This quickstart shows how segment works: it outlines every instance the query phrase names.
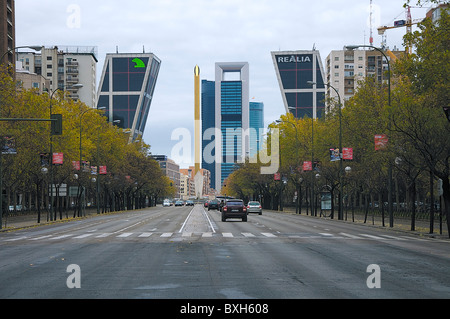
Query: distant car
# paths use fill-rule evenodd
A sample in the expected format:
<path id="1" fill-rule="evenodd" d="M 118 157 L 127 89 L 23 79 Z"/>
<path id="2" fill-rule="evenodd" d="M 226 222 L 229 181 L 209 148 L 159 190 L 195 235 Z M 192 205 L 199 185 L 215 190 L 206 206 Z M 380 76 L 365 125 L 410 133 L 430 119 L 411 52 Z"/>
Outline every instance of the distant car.
<path id="1" fill-rule="evenodd" d="M 175 204 L 175 206 L 183 206 L 184 204 L 184 202 L 182 201 L 176 201 Z"/>
<path id="2" fill-rule="evenodd" d="M 171 205 L 171 203 L 169 199 L 165 199 L 163 202 L 163 207 L 170 207 Z"/>
<path id="3" fill-rule="evenodd" d="M 259 213 L 257 214 L 262 215 L 262 208 L 261 204 L 257 201 L 249 201 L 247 205 L 247 213 Z"/>
<path id="4" fill-rule="evenodd" d="M 188 206 L 194 206 L 194 202 L 191 200 L 187 200 L 185 205 Z"/>
<path id="5" fill-rule="evenodd" d="M 225 202 L 223 207 L 222 208 L 221 218 L 222 222 L 225 222 L 227 218 L 242 218 L 242 222 L 247 222 L 247 208 L 242 200 L 236 199 L 230 199 Z"/>
<path id="6" fill-rule="evenodd" d="M 208 211 L 212 209 L 216 209 L 219 210 L 219 201 L 217 200 L 211 200 L 210 202 L 209 200 L 208 207 Z"/>

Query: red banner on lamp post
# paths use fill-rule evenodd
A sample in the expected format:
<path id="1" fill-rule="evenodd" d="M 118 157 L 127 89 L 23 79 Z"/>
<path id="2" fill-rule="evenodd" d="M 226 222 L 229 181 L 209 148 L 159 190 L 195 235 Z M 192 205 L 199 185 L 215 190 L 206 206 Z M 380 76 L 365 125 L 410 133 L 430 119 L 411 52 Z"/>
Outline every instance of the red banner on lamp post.
<path id="1" fill-rule="evenodd" d="M 382 150 L 386 148 L 387 146 L 388 141 L 388 137 L 384 134 L 376 134 L 375 137 L 375 150 Z"/>
<path id="2" fill-rule="evenodd" d="M 312 171 L 312 162 L 310 161 L 304 161 L 303 164 L 303 171 Z"/>
<path id="3" fill-rule="evenodd" d="M 101 174 L 107 174 L 107 170 L 106 166 L 99 166 L 99 174 L 103 175 Z"/>
<path id="4" fill-rule="evenodd" d="M 345 160 L 353 160 L 353 150 L 352 148 L 348 148 L 344 147 L 342 150 L 343 158 Z"/>
<path id="5" fill-rule="evenodd" d="M 80 162 L 78 161 L 72 161 L 73 169 L 76 170 L 80 170 Z"/>
<path id="6" fill-rule="evenodd" d="M 52 162 L 53 164 L 58 165 L 62 165 L 63 163 L 63 153 L 53 153 Z"/>

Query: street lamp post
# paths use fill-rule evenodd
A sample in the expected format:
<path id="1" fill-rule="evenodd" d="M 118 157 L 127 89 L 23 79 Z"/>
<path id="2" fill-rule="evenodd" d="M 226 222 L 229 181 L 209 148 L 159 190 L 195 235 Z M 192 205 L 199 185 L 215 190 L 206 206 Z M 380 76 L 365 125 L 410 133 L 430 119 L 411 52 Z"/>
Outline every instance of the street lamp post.
<path id="1" fill-rule="evenodd" d="M 339 113 L 339 169 L 339 183 L 340 187 L 339 192 L 339 206 L 338 219 L 341 220 L 343 219 L 343 166 L 342 133 L 342 107 L 341 98 L 339 93 L 337 89 L 333 86 L 327 83 L 323 84 L 333 89 L 336 93 L 338 97 Z M 312 81 L 307 81 L 308 84 L 312 85 L 316 85 L 316 83 Z"/>
<path id="2" fill-rule="evenodd" d="M 386 60 L 388 65 L 388 102 L 389 110 L 388 129 L 390 132 L 391 126 L 390 114 L 391 104 L 391 79 L 390 81 L 391 76 L 390 63 L 388 58 L 382 49 L 376 47 L 371 45 L 349 45 L 344 47 L 348 50 L 352 50 L 356 49 L 360 47 L 368 47 L 376 50 L 382 54 Z M 388 167 L 388 203 L 389 219 L 390 227 L 393 227 L 393 213 L 392 190 L 392 164 L 389 160 Z"/>
<path id="3" fill-rule="evenodd" d="M 51 198 L 50 209 L 50 219 L 51 221 L 56 220 L 56 212 L 55 210 L 55 215 L 53 218 L 53 200 L 54 202 L 53 187 L 54 180 L 53 171 L 53 135 L 51 132 L 50 137 L 50 175 L 51 180 L 50 184 L 51 190 L 50 188 L 51 195 L 50 193 Z M 64 86 L 56 88 L 51 94 L 50 97 L 50 119 L 52 116 L 52 99 L 54 94 L 59 90 L 63 90 L 65 88 Z M 83 87 L 83 85 L 79 83 L 68 87 L 75 88 L 79 88 Z"/>

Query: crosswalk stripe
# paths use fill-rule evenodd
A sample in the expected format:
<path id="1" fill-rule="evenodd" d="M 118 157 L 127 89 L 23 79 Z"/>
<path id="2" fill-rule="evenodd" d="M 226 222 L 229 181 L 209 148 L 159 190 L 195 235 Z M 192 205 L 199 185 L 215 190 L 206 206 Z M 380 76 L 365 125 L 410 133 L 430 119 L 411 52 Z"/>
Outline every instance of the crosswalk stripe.
<path id="1" fill-rule="evenodd" d="M 20 237 L 4 240 L 9 242 L 12 241 L 16 241 L 28 238 L 25 236 L 21 236 L 23 237 Z"/>
<path id="2" fill-rule="evenodd" d="M 212 232 L 204 232 L 206 233 L 202 233 L 202 237 L 212 237 Z"/>
<path id="3" fill-rule="evenodd" d="M 137 237 L 142 237 L 140 238 L 144 237 L 143 238 L 149 237 L 154 233 L 149 232 L 151 233 L 147 232 L 145 232 L 141 234 Z"/>
<path id="4" fill-rule="evenodd" d="M 174 233 L 164 233 L 159 237 L 171 237 L 173 234 Z"/>
<path id="5" fill-rule="evenodd" d="M 84 235 L 80 235 L 73 238 L 79 239 L 88 237 L 94 234 L 82 234 Z"/>
<path id="6" fill-rule="evenodd" d="M 94 237 L 97 238 L 104 238 L 109 236 L 113 233 L 104 233 L 102 234 Z"/>
<path id="7" fill-rule="evenodd" d="M 53 235 L 45 235 L 43 236 L 42 236 L 34 238 L 30 238 L 29 240 L 35 241 L 33 240 L 38 240 L 50 237 Z"/>
<path id="8" fill-rule="evenodd" d="M 72 234 L 68 234 L 66 235 L 62 235 L 55 237 L 50 238 L 50 240 L 53 240 L 65 238 L 72 236 L 74 235 Z"/>
<path id="9" fill-rule="evenodd" d="M 263 235 L 267 237 L 273 237 L 271 238 L 277 237 L 277 236 L 271 233 L 260 233 Z"/>
<path id="10" fill-rule="evenodd" d="M 319 233 L 320 235 L 328 237 L 332 237 L 333 235 L 334 234 L 326 233 Z"/>
<path id="11" fill-rule="evenodd" d="M 355 235 L 354 235 L 346 233 L 340 233 L 341 235 L 355 239 L 361 239 L 363 238 Z"/>
<path id="12" fill-rule="evenodd" d="M 242 233 L 242 235 L 244 235 L 246 237 L 255 237 L 255 235 L 251 233 Z"/>
<path id="13" fill-rule="evenodd" d="M 183 232 L 182 235 L 182 237 L 191 237 L 192 236 L 192 232 Z"/>
<path id="14" fill-rule="evenodd" d="M 133 233 L 122 233 L 122 234 L 117 236 L 117 237 L 122 238 L 131 236 Z"/>
<path id="15" fill-rule="evenodd" d="M 222 233 L 222 236 L 225 237 L 234 237 L 232 233 Z"/>
<path id="16" fill-rule="evenodd" d="M 366 234 L 359 234 L 359 235 L 374 239 L 378 239 L 385 240 L 387 239 L 382 237 Z"/>

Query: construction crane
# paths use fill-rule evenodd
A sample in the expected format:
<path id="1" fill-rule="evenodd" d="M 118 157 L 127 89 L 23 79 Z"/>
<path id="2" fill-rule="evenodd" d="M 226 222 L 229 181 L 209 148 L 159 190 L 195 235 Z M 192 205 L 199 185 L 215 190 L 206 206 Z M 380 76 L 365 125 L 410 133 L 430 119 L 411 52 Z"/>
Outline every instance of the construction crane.
<path id="1" fill-rule="evenodd" d="M 417 24 L 423 21 L 423 17 L 422 19 L 418 19 L 412 20 L 410 6 L 406 6 L 406 20 L 398 20 L 394 21 L 394 25 L 392 26 L 382 26 L 377 28 L 378 32 L 378 34 L 383 36 L 383 40 L 382 45 L 384 48 L 386 44 L 386 41 L 384 35 L 384 34 L 387 29 L 390 29 L 402 27 L 406 27 L 407 34 L 412 32 L 412 25 Z M 407 44 L 405 48 L 406 53 L 409 54 L 411 53 L 411 46 Z"/>

